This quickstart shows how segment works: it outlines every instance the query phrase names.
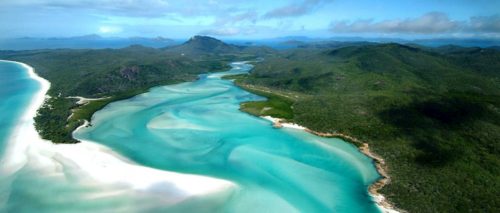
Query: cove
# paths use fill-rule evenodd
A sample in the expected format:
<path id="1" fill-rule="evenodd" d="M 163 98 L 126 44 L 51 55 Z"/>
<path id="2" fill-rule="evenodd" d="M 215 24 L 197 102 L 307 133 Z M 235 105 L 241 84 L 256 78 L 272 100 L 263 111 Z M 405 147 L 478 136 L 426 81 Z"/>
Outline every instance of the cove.
<path id="1" fill-rule="evenodd" d="M 162 170 L 207 176 L 228 181 L 236 185 L 224 194 L 224 201 L 215 203 L 209 196 L 220 196 L 211 194 L 166 207 L 165 211 L 182 212 L 381 212 L 366 189 L 380 177 L 375 168 L 371 159 L 359 152 L 355 146 L 339 139 L 319 137 L 298 129 L 285 128 L 275 129 L 270 121 L 244 113 L 239 110 L 239 103 L 265 99 L 250 93 L 234 85 L 232 81 L 220 78 L 225 75 L 242 74 L 251 71 L 252 65 L 241 62 L 234 62 L 230 71 L 201 75 L 197 81 L 152 88 L 149 92 L 141 94 L 129 99 L 111 103 L 101 110 L 95 113 L 92 119 L 92 125 L 74 132 L 74 137 L 79 140 L 96 142 L 105 146 L 141 165 Z"/>

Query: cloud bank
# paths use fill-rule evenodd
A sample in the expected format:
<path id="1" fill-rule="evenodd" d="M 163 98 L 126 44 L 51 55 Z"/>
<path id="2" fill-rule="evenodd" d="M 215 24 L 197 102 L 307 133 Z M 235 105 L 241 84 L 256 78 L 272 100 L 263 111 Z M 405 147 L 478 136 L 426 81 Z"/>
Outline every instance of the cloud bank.
<path id="1" fill-rule="evenodd" d="M 451 20 L 445 13 L 435 12 L 430 12 L 416 18 L 399 19 L 379 21 L 378 22 L 371 20 L 341 21 L 332 22 L 330 25 L 330 31 L 337 33 L 372 33 L 417 34 L 432 34 L 455 33 L 500 33 L 500 15 L 488 16 L 482 16 L 472 17 L 466 21 L 459 21 Z"/>
<path id="2" fill-rule="evenodd" d="M 359 7 L 359 3 L 351 3 L 351 0 L 281 0 L 277 1 L 267 0 L 185 0 L 181 1 L 171 0 L 17 0 L 3 1 L 0 8 L 0 31 L 4 32 L 0 37 L 27 36 L 52 36 L 88 34 L 96 33 L 111 36 L 162 35 L 176 37 L 189 36 L 196 33 L 225 36 L 255 36 L 266 37 L 308 33 L 311 37 L 327 37 L 340 32 L 357 36 L 388 35 L 416 37 L 448 36 L 492 37 L 500 38 L 500 13 L 495 9 L 499 5 L 464 1 L 450 5 L 461 9 L 459 14 L 456 9 L 443 8 L 429 3 L 422 11 L 441 11 L 427 13 L 417 17 L 410 16 L 399 10 L 412 9 L 408 4 L 397 0 L 389 1 L 375 1 L 365 2 L 366 8 L 391 5 L 383 14 L 376 10 L 366 10 Z M 57 30 L 47 31 L 46 26 Z M 357 17 L 365 17 L 374 19 L 361 19 Z M 473 16 L 476 14 L 486 14 L 483 16 Z"/>

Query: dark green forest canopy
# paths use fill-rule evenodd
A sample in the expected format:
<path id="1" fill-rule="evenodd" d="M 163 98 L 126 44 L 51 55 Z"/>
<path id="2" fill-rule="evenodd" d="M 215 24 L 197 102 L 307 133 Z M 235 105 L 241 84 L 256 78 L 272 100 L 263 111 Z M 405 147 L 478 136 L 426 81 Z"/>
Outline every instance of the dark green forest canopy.
<path id="1" fill-rule="evenodd" d="M 237 76 L 236 83 L 245 88 L 258 88 L 278 94 L 292 94 L 294 101 L 281 109 L 293 108 L 293 118 L 286 118 L 316 131 L 345 133 L 369 143 L 374 151 L 382 156 L 387 162 L 392 182 L 382 190 L 396 205 L 411 212 L 498 212 L 500 208 L 500 113 L 500 52 L 493 49 L 450 47 L 430 48 L 393 44 L 370 44 L 333 48 L 309 48 L 289 50 L 258 63 L 249 76 Z M 284 105 L 284 100 L 281 105 L 262 102 L 254 108 L 243 107 L 247 112 L 260 115 L 269 115 L 262 108 Z"/>
<path id="2" fill-rule="evenodd" d="M 49 94 L 66 96 L 77 95 L 88 97 L 99 97 L 113 93 L 126 91 L 132 88 L 154 86 L 169 83 L 195 80 L 197 75 L 204 72 L 227 69 L 227 61 L 206 57 L 193 59 L 177 53 L 171 53 L 152 48 L 137 46 L 132 46 L 124 49 L 84 50 L 57 50 L 25 51 L 8 54 L 3 54 L 3 58 L 24 62 L 34 67 L 39 75 L 47 79 L 52 83 Z"/>

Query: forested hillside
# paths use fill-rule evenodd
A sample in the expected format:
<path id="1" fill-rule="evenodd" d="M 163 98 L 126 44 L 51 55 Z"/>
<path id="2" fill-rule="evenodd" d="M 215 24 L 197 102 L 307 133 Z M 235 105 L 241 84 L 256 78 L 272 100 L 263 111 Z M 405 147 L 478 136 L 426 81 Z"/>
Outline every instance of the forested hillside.
<path id="1" fill-rule="evenodd" d="M 500 52 L 492 49 L 449 47 L 434 49 L 394 44 L 352 46 L 335 49 L 296 49 L 288 51 L 257 64 L 250 76 L 236 76 L 236 82 L 243 87 L 269 97 L 271 101 L 243 103 L 242 109 L 254 114 L 280 116 L 316 131 L 344 133 L 369 143 L 374 151 L 386 160 L 392 182 L 381 191 L 399 207 L 414 212 L 500 212 L 500 86 Z"/>
<path id="2" fill-rule="evenodd" d="M 306 46 L 279 52 L 265 47 L 244 47 L 229 45 L 209 37 L 195 37 L 179 46 L 158 49 L 136 46 L 120 49 L 86 50 L 67 50 L 0 51 L 0 58 L 23 62 L 33 66 L 40 75 L 53 83 L 49 92 L 50 97 L 36 119 L 36 127 L 43 137 L 58 143 L 76 143 L 70 133 L 85 120 L 89 120 L 94 112 L 111 102 L 133 96 L 155 86 L 194 80 L 200 73 L 225 70 L 229 61 L 263 58 L 249 75 L 232 76 L 238 85 L 254 93 L 268 97 L 268 101 L 242 103 L 242 110 L 257 115 L 269 115 L 286 119 L 320 132 L 347 134 L 370 144 L 373 151 L 385 159 L 392 182 L 381 190 L 397 206 L 411 212 L 500 212 L 500 162 L 500 52 L 493 48 L 465 48 L 454 46 L 431 48 L 414 45 L 361 43 Z M 106 97 L 80 106 L 67 96 Z"/>
<path id="3" fill-rule="evenodd" d="M 0 51 L 0 58 L 23 62 L 35 68 L 37 73 L 51 82 L 51 87 L 48 93 L 51 97 L 39 111 L 39 115 L 35 119 L 37 129 L 43 137 L 57 143 L 74 143 L 78 142 L 71 136 L 72 131 L 86 120 L 90 120 L 93 113 L 113 101 L 130 97 L 143 92 L 152 87 L 162 85 L 195 80 L 199 74 L 214 71 L 221 71 L 229 68 L 228 63 L 238 59 L 244 59 L 255 56 L 246 54 L 242 50 L 237 54 L 230 52 L 219 54 L 207 54 L 206 49 L 212 48 L 214 44 L 223 43 L 218 40 L 199 39 L 196 43 L 188 42 L 180 46 L 160 49 L 144 47 L 136 45 L 120 49 L 102 49 L 98 50 L 88 49 L 79 50 L 71 49 L 12 51 Z M 75 98 L 67 98 L 71 96 L 82 96 L 88 98 L 101 98 L 106 97 L 106 99 L 91 102 L 82 106 L 77 104 Z M 191 57 L 176 50 L 175 48 L 188 49 L 197 57 Z"/>

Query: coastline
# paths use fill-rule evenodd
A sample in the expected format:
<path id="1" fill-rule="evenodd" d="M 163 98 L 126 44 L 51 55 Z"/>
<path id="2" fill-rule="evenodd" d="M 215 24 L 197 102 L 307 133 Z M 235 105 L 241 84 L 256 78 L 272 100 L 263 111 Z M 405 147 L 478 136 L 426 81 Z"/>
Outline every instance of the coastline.
<path id="1" fill-rule="evenodd" d="M 23 168 L 34 169 L 39 172 L 52 176 L 56 182 L 61 181 L 71 181 L 66 178 L 67 172 L 78 174 L 77 179 L 72 179 L 70 184 L 88 184 L 102 186 L 103 191 L 89 195 L 97 197 L 107 193 L 115 193 L 117 189 L 122 193 L 146 192 L 152 195 L 161 194 L 164 204 L 173 205 L 197 196 L 234 190 L 239 186 L 229 181 L 206 176 L 187 174 L 161 170 L 147 167 L 137 164 L 107 147 L 91 141 L 83 141 L 77 144 L 55 144 L 50 141 L 42 139 L 34 127 L 34 121 L 38 108 L 42 106 L 45 100 L 45 95 L 50 87 L 50 83 L 36 74 L 33 68 L 26 64 L 13 61 L 0 60 L 1 62 L 15 63 L 24 67 L 28 72 L 29 77 L 40 83 L 40 89 L 34 94 L 33 98 L 23 113 L 7 142 L 4 154 L 0 159 L 0 173 L 3 178 L 9 178 L 3 184 L 8 188 L 14 179 L 10 178 Z M 153 187 L 160 184 L 169 184 L 172 186 L 159 189 Z M 7 202 L 7 196 L 0 199 L 0 204 Z M 85 127 L 87 123 L 83 123 L 77 130 Z M 104 188 L 111 190 L 107 192 Z"/>
<path id="2" fill-rule="evenodd" d="M 69 96 L 65 98 L 76 99 L 77 99 L 77 102 L 76 103 L 80 105 L 85 105 L 92 101 L 101 100 L 107 99 L 111 97 L 94 98 L 87 98 L 80 96 Z"/>
<path id="3" fill-rule="evenodd" d="M 30 144 L 26 141 L 36 141 L 45 142 L 38 134 L 34 126 L 34 118 L 36 115 L 37 111 L 43 104 L 45 100 L 45 96 L 50 87 L 50 82 L 43 78 L 37 75 L 32 67 L 26 64 L 16 61 L 0 60 L 0 62 L 15 63 L 25 68 L 28 72 L 28 76 L 36 81 L 40 84 L 40 89 L 34 94 L 33 98 L 22 114 L 16 126 L 8 140 L 4 156 L 0 160 L 0 173 L 5 174 L 10 174 L 20 169 L 28 160 L 26 156 L 20 156 L 14 154 L 28 149 Z M 7 168 L 4 168 L 6 159 L 13 161 Z"/>
<path id="4" fill-rule="evenodd" d="M 85 177 L 80 177 L 83 181 L 102 184 L 122 184 L 126 187 L 139 191 L 149 191 L 156 184 L 164 182 L 176 183 L 177 189 L 168 189 L 163 192 L 168 197 L 165 202 L 174 204 L 194 196 L 217 192 L 234 188 L 236 185 L 228 181 L 203 176 L 184 174 L 154 169 L 138 165 L 106 147 L 91 141 L 82 140 L 80 144 L 55 144 L 40 137 L 34 126 L 34 118 L 39 107 L 43 105 L 46 93 L 50 87 L 50 83 L 36 74 L 33 68 L 28 65 L 19 62 L 7 61 L 8 62 L 20 64 L 28 70 L 29 77 L 40 83 L 40 88 L 19 120 L 20 125 L 15 128 L 12 135 L 9 139 L 5 154 L 0 161 L 0 173 L 10 175 L 16 172 L 32 161 L 39 161 L 34 163 L 37 168 L 41 168 L 45 171 L 64 177 L 64 171 L 60 167 L 70 165 L 71 169 L 77 170 Z M 369 186 L 370 195 L 374 198 L 379 208 L 384 212 L 399 212 L 377 191 L 390 181 L 385 173 L 383 160 L 370 152 L 367 143 L 365 148 L 360 148 L 361 152 L 374 159 L 377 169 L 383 178 Z M 277 128 L 285 127 L 303 130 L 324 137 L 340 137 L 347 140 L 355 140 L 355 138 L 341 134 L 320 133 L 308 129 L 297 124 L 283 122 L 279 119 L 268 117 L 264 118 L 272 121 Z M 77 128 L 73 133 L 85 127 L 87 122 Z M 106 191 L 93 196 L 102 196 Z M 384 170 L 384 175 L 379 171 Z"/>
<path id="5" fill-rule="evenodd" d="M 373 198 L 380 210 L 384 213 L 399 213 L 404 211 L 396 208 L 385 196 L 378 192 L 381 188 L 390 183 L 390 178 L 387 172 L 387 168 L 384 159 L 372 152 L 369 147 L 368 143 L 363 142 L 351 136 L 345 134 L 339 133 L 324 133 L 311 130 L 306 127 L 294 123 L 284 122 L 283 123 L 283 119 L 271 117 L 272 116 L 259 116 L 264 119 L 272 122 L 275 128 L 290 128 L 302 130 L 321 137 L 336 137 L 355 144 L 358 148 L 360 152 L 372 159 L 373 159 L 375 167 L 381 178 L 370 185 L 368 189 L 369 193 Z"/>

